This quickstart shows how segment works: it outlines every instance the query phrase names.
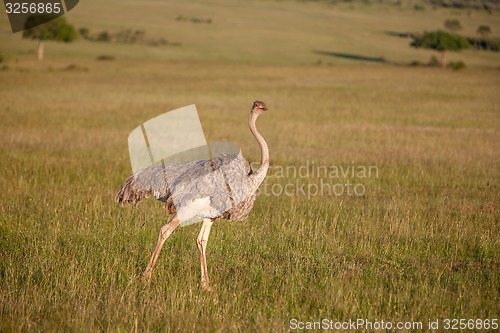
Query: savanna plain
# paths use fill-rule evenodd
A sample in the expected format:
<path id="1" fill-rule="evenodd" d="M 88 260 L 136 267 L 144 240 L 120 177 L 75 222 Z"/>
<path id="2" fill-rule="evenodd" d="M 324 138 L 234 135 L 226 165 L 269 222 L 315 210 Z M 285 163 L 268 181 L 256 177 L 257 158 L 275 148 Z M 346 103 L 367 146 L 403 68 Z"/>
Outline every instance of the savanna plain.
<path id="1" fill-rule="evenodd" d="M 74 25 L 114 31 L 127 27 L 144 29 L 151 36 L 170 38 L 180 44 L 160 46 L 101 43 L 79 40 L 71 44 L 46 43 L 46 59 L 40 64 L 35 59 L 36 43 L 12 34 L 2 14 L 0 37 L 0 119 L 0 331 L 76 331 L 253 332 L 290 331 L 290 320 L 306 321 L 359 319 L 422 322 L 426 332 L 428 320 L 451 318 L 488 319 L 499 318 L 500 270 L 500 96 L 499 54 L 471 50 L 449 55 L 450 60 L 463 60 L 468 68 L 458 71 L 404 65 L 414 60 L 426 61 L 434 52 L 410 48 L 408 40 L 388 35 L 386 31 L 421 31 L 440 26 L 446 17 L 460 18 L 466 34 L 484 21 L 499 33 L 498 13 L 426 7 L 415 11 L 411 6 L 357 3 L 339 4 L 261 1 L 241 2 L 233 8 L 229 1 L 161 2 L 110 1 L 105 4 L 88 0 L 78 5 L 66 18 Z M 271 168 L 247 222 L 217 220 L 213 226 L 208 247 L 208 267 L 214 292 L 200 290 L 199 256 L 195 241 L 200 224 L 177 229 L 165 244 L 150 283 L 141 280 L 161 226 L 169 219 L 161 204 L 149 198 L 135 207 L 119 207 L 113 202 L 114 194 L 131 171 L 126 140 L 130 131 L 148 119 L 185 105 L 196 104 L 207 140 L 238 143 L 248 161 L 259 162 L 259 148 L 246 126 L 248 114 L 255 98 L 265 101 L 270 109 L 256 124 L 270 146 Z M 210 24 L 181 21 L 178 17 L 212 19 Z M 339 190 L 347 184 L 357 185 L 358 194 Z M 105 53 L 108 60 L 96 60 Z"/>

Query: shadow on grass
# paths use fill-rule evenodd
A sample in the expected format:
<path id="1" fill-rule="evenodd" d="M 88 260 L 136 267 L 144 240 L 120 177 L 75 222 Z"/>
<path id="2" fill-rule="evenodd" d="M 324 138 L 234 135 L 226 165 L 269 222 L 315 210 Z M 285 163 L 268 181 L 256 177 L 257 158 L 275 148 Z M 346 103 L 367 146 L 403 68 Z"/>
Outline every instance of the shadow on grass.
<path id="1" fill-rule="evenodd" d="M 416 36 L 416 34 L 408 32 L 402 32 L 388 31 L 384 31 L 385 34 L 390 36 L 402 38 L 412 38 Z"/>
<path id="2" fill-rule="evenodd" d="M 347 59 L 360 61 L 364 61 L 381 63 L 385 63 L 390 64 L 390 62 L 386 61 L 385 58 L 381 57 L 371 57 L 360 55 L 345 53 L 341 53 L 328 51 L 314 50 L 314 53 L 322 55 L 337 57 Z"/>

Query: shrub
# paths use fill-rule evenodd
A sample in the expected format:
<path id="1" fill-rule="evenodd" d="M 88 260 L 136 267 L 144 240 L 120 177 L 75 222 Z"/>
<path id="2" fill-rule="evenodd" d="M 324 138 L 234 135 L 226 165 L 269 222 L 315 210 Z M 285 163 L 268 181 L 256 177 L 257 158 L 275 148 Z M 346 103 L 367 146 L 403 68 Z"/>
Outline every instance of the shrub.
<path id="1" fill-rule="evenodd" d="M 101 55 L 96 58 L 98 60 L 106 61 L 110 61 L 115 60 L 115 57 L 110 55 Z"/>
<path id="2" fill-rule="evenodd" d="M 63 68 L 64 71 L 83 72 L 89 71 L 88 70 L 88 68 L 75 64 L 71 64 Z"/>
<path id="3" fill-rule="evenodd" d="M 80 37 L 81 35 L 84 39 L 88 39 L 89 37 L 90 30 L 89 29 L 85 27 L 81 27 L 80 29 L 79 27 L 79 31 Z"/>
<path id="4" fill-rule="evenodd" d="M 99 33 L 96 39 L 97 41 L 104 42 L 109 42 L 111 41 L 111 37 L 109 33 L 106 31 L 101 31 L 103 32 Z"/>
<path id="5" fill-rule="evenodd" d="M 496 40 L 484 38 L 468 38 L 468 41 L 471 46 L 476 49 L 483 50 L 488 50 L 496 52 L 500 51 L 500 40 Z"/>
<path id="6" fill-rule="evenodd" d="M 481 35 L 483 37 L 487 37 L 491 32 L 491 28 L 487 25 L 480 25 L 477 30 L 477 33 Z"/>
<path id="7" fill-rule="evenodd" d="M 449 62 L 447 66 L 447 67 L 452 69 L 453 70 L 460 70 L 466 68 L 466 66 L 464 62 L 462 61 L 458 61 L 456 62 Z"/>
<path id="8" fill-rule="evenodd" d="M 444 25 L 447 30 L 453 31 L 457 31 L 462 29 L 462 27 L 460 21 L 456 19 L 449 19 L 444 22 Z"/>

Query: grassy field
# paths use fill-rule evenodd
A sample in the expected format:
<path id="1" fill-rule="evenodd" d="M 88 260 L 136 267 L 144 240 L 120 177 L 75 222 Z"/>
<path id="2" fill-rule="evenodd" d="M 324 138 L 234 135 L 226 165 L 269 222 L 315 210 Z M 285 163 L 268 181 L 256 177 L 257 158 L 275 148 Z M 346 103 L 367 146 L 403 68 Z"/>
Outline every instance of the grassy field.
<path id="1" fill-rule="evenodd" d="M 424 10 L 411 9 L 420 1 L 402 1 L 400 5 L 377 4 L 367 5 L 360 1 L 332 4 L 325 2 L 242 0 L 233 1 L 221 0 L 204 1 L 196 0 L 187 2 L 180 0 L 169 1 L 159 0 L 146 1 L 124 0 L 87 0 L 80 2 L 77 8 L 66 15 L 68 21 L 78 28 L 85 27 L 95 34 L 104 31 L 115 33 L 129 29 L 146 31 L 145 39 L 163 39 L 182 45 L 148 46 L 89 42 L 81 39 L 71 44 L 49 43 L 46 48 L 47 57 L 93 59 L 101 55 L 109 55 L 122 60 L 164 60 L 228 63 L 287 64 L 357 64 L 360 58 L 383 58 L 390 63 L 407 64 L 413 61 L 427 62 L 436 53 L 428 50 L 417 50 L 409 46 L 411 39 L 395 37 L 392 33 L 419 33 L 443 28 L 446 19 L 458 19 L 463 27 L 459 34 L 476 37 L 478 25 L 488 25 L 491 29 L 491 37 L 500 39 L 500 21 L 498 11 L 491 15 L 483 10 L 463 10 L 435 8 L 424 6 Z M 4 12 L 0 11 L 0 54 L 16 59 L 35 57 L 37 42 L 23 39 L 20 34 L 12 34 Z M 469 50 L 448 55 L 450 61 L 463 60 L 468 67 L 500 67 L 500 56 L 493 52 L 477 52 Z M 192 19 L 211 20 L 211 24 L 192 23 Z"/>
<path id="2" fill-rule="evenodd" d="M 421 321 L 425 332 L 429 320 L 452 318 L 499 318 L 500 289 L 500 111 L 498 55 L 469 51 L 455 56 L 473 65 L 462 71 L 386 65 L 336 58 L 314 65 L 318 57 L 305 52 L 287 56 L 290 40 L 280 46 L 269 40 L 277 55 L 284 55 L 283 62 L 271 59 L 267 49 L 246 59 L 237 52 L 201 53 L 204 41 L 189 51 L 187 38 L 202 38 L 186 31 L 181 49 L 152 55 L 150 47 L 98 44 L 80 41 L 70 45 L 48 44 L 46 62 L 34 63 L 33 43 L 8 35 L 4 24 L 0 52 L 7 56 L 7 69 L 0 73 L 0 331 L 127 331 L 204 332 L 226 331 L 289 332 L 291 319 L 314 322 L 327 317 L 332 320 Z M 248 222 L 216 221 L 208 244 L 208 267 L 214 290 L 211 294 L 200 289 L 198 252 L 195 242 L 201 224 L 180 228 L 167 240 L 150 284 L 140 280 L 160 230 L 168 218 L 160 204 L 149 199 L 136 208 L 115 206 L 112 197 L 130 171 L 127 143 L 128 132 L 149 118 L 185 105 L 196 103 L 208 141 L 230 141 L 241 145 L 245 158 L 258 162 L 260 152 L 246 125 L 249 109 L 254 99 L 263 99 L 271 110 L 259 119 L 258 126 L 271 147 L 271 170 Z M 313 193 L 316 186 L 326 183 L 330 186 L 352 184 L 363 190 L 363 195 Z M 373 167 L 378 171 L 368 176 L 354 175 L 312 174 L 319 167 L 338 169 Z M 359 15 L 366 21 L 382 7 L 346 7 L 328 9 L 339 15 Z M 203 2 L 183 6 L 177 1 L 168 25 L 180 14 L 201 17 Z M 300 11 L 322 13 L 323 4 L 290 3 L 289 24 Z M 243 14 L 245 6 L 256 6 L 264 17 L 284 5 L 280 2 L 249 2 L 236 10 Z M 411 60 L 419 52 L 425 61 L 432 53 L 407 49 L 389 52 L 395 61 Z M 377 57 L 377 51 L 354 43 L 352 53 Z M 90 10 L 82 3 L 68 19 L 91 27 L 76 10 Z M 388 22 L 400 20 L 401 26 L 386 29 L 402 30 L 404 19 L 390 6 Z M 289 167 L 310 171 L 307 175 L 280 174 L 279 169 Z M 271 191 L 289 185 L 298 191 L 291 195 L 276 195 Z M 97 55 L 113 53 L 117 60 L 105 62 L 94 60 Z M 417 23 L 420 12 L 407 11 L 409 25 Z M 221 11 L 207 12 L 216 25 L 224 7 L 219 1 Z M 115 17 L 113 23 L 102 22 L 102 27 L 110 30 L 120 26 Z M 324 38 L 311 32 L 311 40 L 302 35 L 305 44 Z M 159 16 L 150 17 L 148 25 L 162 25 Z"/>

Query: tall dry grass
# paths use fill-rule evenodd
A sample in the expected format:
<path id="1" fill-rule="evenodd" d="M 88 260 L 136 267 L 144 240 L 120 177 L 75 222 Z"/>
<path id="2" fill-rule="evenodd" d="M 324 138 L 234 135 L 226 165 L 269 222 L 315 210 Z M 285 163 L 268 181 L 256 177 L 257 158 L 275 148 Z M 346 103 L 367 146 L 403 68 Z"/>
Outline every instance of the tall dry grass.
<path id="1" fill-rule="evenodd" d="M 441 318 L 498 318 L 499 280 L 499 119 L 498 74 L 485 70 L 469 70 L 457 73 L 438 70 L 384 67 L 274 66 L 123 62 L 102 63 L 89 61 L 77 63 L 87 71 L 64 71 L 69 62 L 49 62 L 43 67 L 22 63 L 1 74 L 0 133 L 0 331 L 289 331 L 289 320 L 353 319 L 426 321 Z M 331 167 L 377 166 L 379 177 L 280 177 L 274 173 L 266 180 L 268 186 L 318 184 L 321 179 L 330 184 L 361 183 L 366 190 L 363 196 L 335 195 L 260 195 L 248 222 L 215 222 L 208 248 L 209 272 L 216 291 L 208 294 L 200 290 L 198 254 L 194 243 L 199 225 L 179 229 L 167 241 L 150 284 L 143 284 L 140 279 L 156 240 L 158 230 L 167 219 L 160 205 L 152 201 L 141 203 L 137 209 L 116 207 L 112 196 L 130 170 L 126 143 L 129 131 L 147 119 L 180 106 L 196 103 L 208 141 L 231 141 L 239 144 L 250 161 L 259 161 L 258 148 L 246 127 L 247 114 L 253 99 L 264 99 L 271 110 L 257 123 L 270 145 L 272 167 L 315 165 Z"/>

